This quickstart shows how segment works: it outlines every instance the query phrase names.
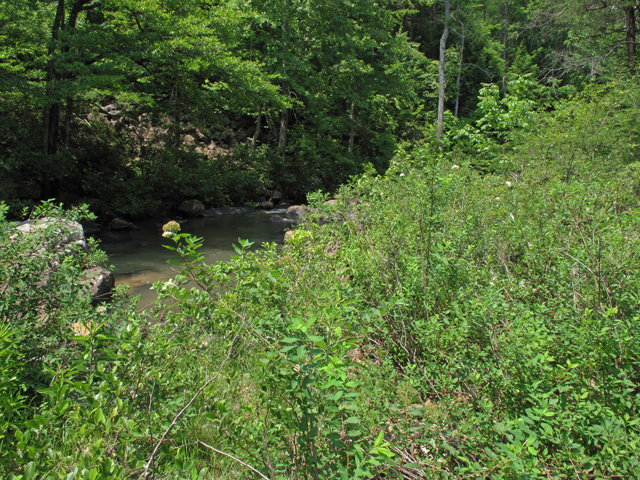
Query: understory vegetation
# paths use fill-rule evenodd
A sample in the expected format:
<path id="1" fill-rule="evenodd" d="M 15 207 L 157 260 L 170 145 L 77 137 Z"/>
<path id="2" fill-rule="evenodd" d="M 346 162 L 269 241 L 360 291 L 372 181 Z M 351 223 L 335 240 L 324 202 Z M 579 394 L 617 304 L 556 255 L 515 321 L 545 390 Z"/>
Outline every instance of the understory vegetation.
<path id="1" fill-rule="evenodd" d="M 451 150 L 427 143 L 398 152 L 383 176 L 371 165 L 331 196 L 318 191 L 309 195 L 309 212 L 281 247 L 272 244 L 251 252 L 251 241 L 240 239 L 231 260 L 207 266 L 198 252 L 202 240 L 167 227 L 181 274 L 166 282 L 157 282 L 158 304 L 141 315 L 123 291 L 109 304 L 92 308 L 79 279 L 82 264 L 102 261 L 92 244 L 86 252 L 62 252 L 55 247 L 56 234 L 19 235 L 12 223 L 2 220 L 0 359 L 0 475 L 10 479 L 124 479 L 303 478 L 564 479 L 637 478 L 640 474 L 640 274 L 640 170 L 638 166 L 638 85 L 621 82 L 612 88 L 594 88 L 504 129 L 517 113 L 488 92 L 480 96 L 486 107 L 480 121 L 467 127 Z M 89 212 L 60 210 L 49 203 L 32 214 L 70 221 Z"/>

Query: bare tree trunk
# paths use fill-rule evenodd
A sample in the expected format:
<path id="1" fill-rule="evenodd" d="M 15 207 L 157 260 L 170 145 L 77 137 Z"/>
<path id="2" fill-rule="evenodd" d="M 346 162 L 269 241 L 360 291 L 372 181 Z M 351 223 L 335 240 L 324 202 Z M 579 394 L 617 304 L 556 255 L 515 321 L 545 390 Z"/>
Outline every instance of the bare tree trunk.
<path id="1" fill-rule="evenodd" d="M 283 84 L 282 93 L 288 98 L 290 94 L 290 88 L 286 85 L 287 81 L 286 68 L 287 66 L 286 59 L 288 44 L 288 17 L 290 9 L 290 0 L 284 0 L 285 12 L 282 27 L 282 38 L 281 47 Z M 289 112 L 289 108 L 285 108 L 281 111 L 280 118 L 280 123 L 278 149 L 284 153 L 286 149 Z"/>
<path id="2" fill-rule="evenodd" d="M 42 139 L 43 151 L 45 155 L 52 153 L 50 150 L 52 142 L 52 122 L 52 116 L 55 112 L 54 103 L 49 100 L 53 93 L 53 89 L 52 84 L 56 78 L 56 74 L 53 56 L 55 54 L 56 44 L 59 37 L 59 33 L 64 23 L 65 9 L 65 0 L 59 0 L 53 25 L 52 27 L 51 42 L 48 49 L 48 55 L 49 59 L 47 64 L 46 79 L 46 88 L 47 102 L 44 107 L 43 112 L 43 135 Z"/>
<path id="3" fill-rule="evenodd" d="M 353 151 L 355 134 L 355 103 L 352 99 L 351 105 L 350 120 L 351 121 L 350 132 L 348 151 L 350 153 L 354 152 Z"/>
<path id="4" fill-rule="evenodd" d="M 502 55 L 504 72 L 503 75 L 503 88 L 501 94 L 503 99 L 506 95 L 506 86 L 507 82 L 506 77 L 506 68 L 508 36 L 509 20 L 509 2 L 506 0 L 504 8 L 504 15 L 503 38 L 503 51 Z"/>
<path id="5" fill-rule="evenodd" d="M 263 105 L 261 105 L 260 108 L 259 112 L 257 116 L 256 127 L 252 140 L 252 151 L 255 152 L 257 142 L 260 132 L 261 128 L 262 118 Z"/>
<path id="6" fill-rule="evenodd" d="M 466 25 L 462 24 L 461 46 L 460 51 L 460 55 L 459 68 L 456 81 L 456 98 L 454 116 L 458 118 L 459 105 L 460 91 L 461 73 L 463 65 L 464 46 L 465 38 L 465 29 Z"/>
<path id="7" fill-rule="evenodd" d="M 285 108 L 281 111 L 280 118 L 280 123 L 279 136 L 278 149 L 284 153 L 287 143 L 287 135 L 288 125 L 289 109 Z M 284 94 L 288 97 L 290 92 L 288 87 L 284 87 Z"/>
<path id="8" fill-rule="evenodd" d="M 356 119 L 355 98 L 352 98 L 351 104 L 350 117 L 350 132 L 348 152 L 352 154 L 354 147 L 355 133 Z M 355 97 L 357 90 L 357 82 L 358 81 L 354 80 L 353 90 L 353 94 Z"/>
<path id="9" fill-rule="evenodd" d="M 624 8 L 626 19 L 626 39 L 627 45 L 628 65 L 631 75 L 635 74 L 636 64 L 636 25 L 635 6 L 627 6 L 622 8 Z"/>
<path id="10" fill-rule="evenodd" d="M 439 81 L 438 104 L 437 131 L 437 137 L 438 143 L 442 141 L 444 117 L 445 89 L 445 63 L 446 45 L 449 34 L 450 1 L 451 0 L 445 0 L 445 20 L 444 31 L 440 40 L 439 55 Z"/>
<path id="11" fill-rule="evenodd" d="M 65 121 L 64 132 L 65 132 L 64 141 L 65 148 L 69 149 L 70 139 L 70 132 L 71 122 L 73 111 L 73 100 L 70 96 L 67 97 L 65 117 Z"/>
<path id="12" fill-rule="evenodd" d="M 75 0 L 72 4 L 68 19 L 66 22 L 63 21 L 62 29 L 67 32 L 72 31 L 76 27 L 79 14 L 85 9 L 90 0 Z M 68 94 L 66 101 L 66 105 L 64 127 L 64 144 L 67 149 L 70 143 L 70 131 L 71 121 L 73 114 L 73 98 L 72 94 Z M 62 45 L 61 50 L 64 55 L 71 50 L 71 45 L 67 44 L 66 45 Z M 72 81 L 75 77 L 75 75 L 71 73 L 67 73 L 62 78 L 67 81 Z M 53 154 L 57 150 L 54 133 L 54 145 L 52 151 Z M 59 119 L 51 121 L 53 123 L 59 124 Z"/>

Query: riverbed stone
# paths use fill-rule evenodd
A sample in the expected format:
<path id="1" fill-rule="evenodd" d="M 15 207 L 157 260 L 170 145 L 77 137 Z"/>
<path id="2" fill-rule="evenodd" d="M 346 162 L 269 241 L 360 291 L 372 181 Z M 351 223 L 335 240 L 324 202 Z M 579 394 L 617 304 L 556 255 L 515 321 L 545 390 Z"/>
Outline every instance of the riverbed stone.
<path id="1" fill-rule="evenodd" d="M 93 305 L 110 300 L 116 283 L 115 277 L 111 271 L 103 267 L 98 266 L 94 266 L 84 271 L 86 279 L 85 281 L 88 286 Z"/>
<path id="2" fill-rule="evenodd" d="M 123 219 L 117 217 L 110 221 L 108 225 L 109 230 L 119 231 L 120 230 L 129 230 L 136 229 L 135 225 Z"/>
<path id="3" fill-rule="evenodd" d="M 278 215 L 274 215 L 269 218 L 268 223 L 273 223 L 290 224 L 295 222 L 294 218 L 290 218 Z"/>
<path id="4" fill-rule="evenodd" d="M 269 201 L 262 201 L 264 202 L 260 202 L 259 205 L 260 207 L 266 210 L 270 210 L 273 209 L 274 205 L 273 202 Z"/>
<path id="5" fill-rule="evenodd" d="M 295 206 L 290 206 L 287 210 L 286 214 L 287 216 L 292 218 L 297 221 L 301 219 L 306 213 L 307 209 L 307 207 L 303 205 L 293 205 Z"/>
<path id="6" fill-rule="evenodd" d="M 202 215 L 206 217 L 212 217 L 224 215 L 231 215 L 252 213 L 255 209 L 252 207 L 220 207 L 218 208 L 214 208 L 204 211 Z"/>
<path id="7" fill-rule="evenodd" d="M 198 200 L 192 200 L 184 201 L 178 208 L 178 210 L 188 216 L 193 217 L 198 216 L 204 213 L 205 207 L 203 203 Z"/>
<path id="8" fill-rule="evenodd" d="M 85 236 L 92 236 L 98 234 L 102 231 L 102 229 L 100 225 L 94 222 L 88 221 L 82 221 L 81 224 L 83 228 Z"/>

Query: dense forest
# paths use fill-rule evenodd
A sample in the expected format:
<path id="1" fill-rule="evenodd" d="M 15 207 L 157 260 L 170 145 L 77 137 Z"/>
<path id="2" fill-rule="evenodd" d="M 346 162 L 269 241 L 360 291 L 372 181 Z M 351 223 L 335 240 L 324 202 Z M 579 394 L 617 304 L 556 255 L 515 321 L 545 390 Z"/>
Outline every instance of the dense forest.
<path id="1" fill-rule="evenodd" d="M 221 479 L 606 479 L 640 477 L 640 63 L 637 58 L 640 0 L 19 0 L 0 0 L 0 476 L 10 480 Z M 88 271 L 109 263 L 97 240 L 85 236 L 78 222 L 174 215 L 181 202 L 196 199 L 208 207 L 265 205 L 278 191 L 278 200 L 301 204 L 282 244 L 253 245 L 250 239 L 239 239 L 231 260 L 207 265 L 200 249 L 204 240 L 183 232 L 179 222 L 169 221 L 159 233 L 175 255 L 176 277 L 155 283 L 157 304 L 141 312 L 123 284 L 106 302 L 93 296 Z"/>

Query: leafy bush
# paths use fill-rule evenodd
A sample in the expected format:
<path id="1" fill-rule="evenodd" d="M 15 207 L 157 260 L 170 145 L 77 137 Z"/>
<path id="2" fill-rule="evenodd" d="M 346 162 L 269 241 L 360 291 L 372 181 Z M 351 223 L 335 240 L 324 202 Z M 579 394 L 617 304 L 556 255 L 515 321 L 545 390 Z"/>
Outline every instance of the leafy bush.
<path id="1" fill-rule="evenodd" d="M 324 245 L 339 245 L 331 262 L 351 277 L 356 290 L 369 305 L 394 297 L 399 303 L 378 322 L 368 323 L 370 348 L 383 349 L 420 394 L 424 418 L 422 426 L 397 435 L 407 452 L 419 448 L 428 454 L 416 455 L 417 465 L 437 476 L 490 475 L 494 478 L 542 478 L 549 473 L 562 478 L 581 476 L 639 475 L 637 446 L 640 430 L 636 417 L 640 404 L 637 388 L 640 351 L 638 344 L 638 209 L 640 172 L 635 166 L 619 167 L 621 174 L 613 178 L 585 177 L 567 184 L 563 179 L 537 183 L 541 170 L 531 167 L 514 177 L 479 177 L 470 169 L 431 160 L 422 152 L 393 166 L 383 179 L 368 174 L 341 192 L 340 207 L 332 216 L 343 219 L 332 227 L 307 225 Z M 444 423 L 433 422 L 433 416 L 446 419 Z"/>

